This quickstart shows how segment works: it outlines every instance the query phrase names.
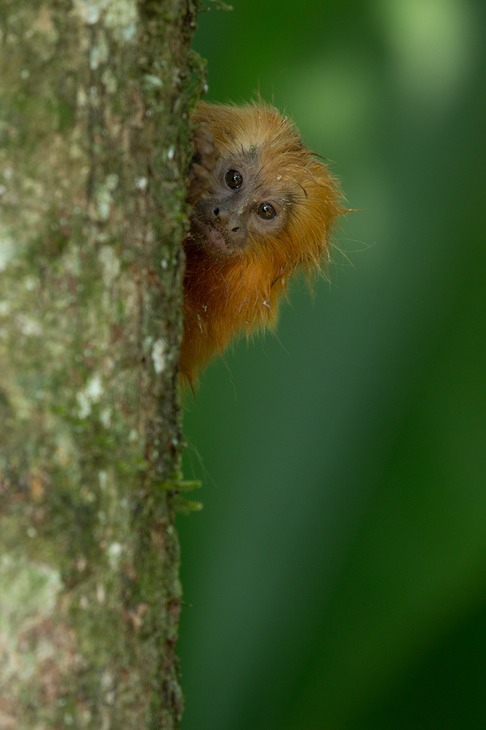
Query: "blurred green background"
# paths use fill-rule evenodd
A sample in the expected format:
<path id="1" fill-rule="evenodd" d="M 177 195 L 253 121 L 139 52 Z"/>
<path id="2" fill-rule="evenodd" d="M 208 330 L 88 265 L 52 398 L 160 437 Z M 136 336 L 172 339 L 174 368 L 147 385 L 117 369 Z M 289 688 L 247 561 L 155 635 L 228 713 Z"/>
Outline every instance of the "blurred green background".
<path id="1" fill-rule="evenodd" d="M 185 600 L 180 648 L 187 707 L 183 730 L 437 730 L 486 728 L 486 398 L 485 3 L 481 0 L 375 0 L 367 2 L 308 0 L 234 0 L 234 11 L 201 13 L 196 48 L 209 60 L 209 100 L 242 102 L 259 92 L 295 119 L 307 144 L 329 160 L 355 213 L 344 218 L 337 232 L 330 281 L 321 280 L 312 299 L 303 281 L 294 284 L 290 304 L 284 305 L 278 335 L 240 343 L 205 372 L 196 398 L 186 403 L 186 477 L 202 478 L 203 513 L 180 519 Z"/>

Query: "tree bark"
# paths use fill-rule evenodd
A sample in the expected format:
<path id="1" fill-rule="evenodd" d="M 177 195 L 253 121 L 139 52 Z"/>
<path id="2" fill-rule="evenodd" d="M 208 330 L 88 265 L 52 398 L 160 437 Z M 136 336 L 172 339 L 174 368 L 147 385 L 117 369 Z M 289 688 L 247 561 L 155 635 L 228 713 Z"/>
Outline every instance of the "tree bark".
<path id="1" fill-rule="evenodd" d="M 0 0 L 0 728 L 19 730 L 66 727 L 129 730 L 179 727 L 182 705 L 175 648 L 180 607 L 179 548 L 173 520 L 180 483 L 181 417 L 178 390 L 178 356 L 181 328 L 182 241 L 186 228 L 185 175 L 190 153 L 190 111 L 200 86 L 198 62 L 189 49 L 195 18 L 194 0 Z"/>

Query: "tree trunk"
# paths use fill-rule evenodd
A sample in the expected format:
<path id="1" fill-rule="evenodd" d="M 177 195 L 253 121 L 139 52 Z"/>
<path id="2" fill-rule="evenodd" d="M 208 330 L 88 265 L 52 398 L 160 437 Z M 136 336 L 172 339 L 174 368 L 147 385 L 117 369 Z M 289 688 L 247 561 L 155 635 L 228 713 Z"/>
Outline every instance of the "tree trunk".
<path id="1" fill-rule="evenodd" d="M 182 240 L 186 228 L 184 182 L 189 153 L 189 113 L 199 89 L 197 64 L 189 49 L 196 11 L 191 0 L 0 0 L 0 728 L 20 730 L 63 727 L 129 730 L 179 727 L 182 705 L 175 651 L 181 595 L 178 573 L 179 550 L 174 518 L 180 477 L 181 417 L 178 393 L 178 352 L 181 333 Z"/>

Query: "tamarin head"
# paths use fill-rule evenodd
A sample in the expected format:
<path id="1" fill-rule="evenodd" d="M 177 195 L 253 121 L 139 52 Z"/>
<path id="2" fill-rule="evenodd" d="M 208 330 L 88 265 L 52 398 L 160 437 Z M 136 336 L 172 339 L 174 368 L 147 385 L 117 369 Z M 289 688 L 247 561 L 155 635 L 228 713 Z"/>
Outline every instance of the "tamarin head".
<path id="1" fill-rule="evenodd" d="M 325 165 L 304 146 L 293 123 L 272 107 L 260 103 L 242 106 L 218 105 L 200 103 L 195 114 L 195 153 L 188 196 L 192 206 L 190 232 L 185 243 L 186 257 L 184 334 L 181 355 L 181 373 L 191 381 L 213 355 L 222 352 L 234 335 L 273 325 L 276 320 L 279 300 L 286 291 L 289 278 L 298 267 L 310 271 L 319 267 L 322 258 L 328 255 L 329 233 L 336 216 L 343 212 L 336 184 Z"/>

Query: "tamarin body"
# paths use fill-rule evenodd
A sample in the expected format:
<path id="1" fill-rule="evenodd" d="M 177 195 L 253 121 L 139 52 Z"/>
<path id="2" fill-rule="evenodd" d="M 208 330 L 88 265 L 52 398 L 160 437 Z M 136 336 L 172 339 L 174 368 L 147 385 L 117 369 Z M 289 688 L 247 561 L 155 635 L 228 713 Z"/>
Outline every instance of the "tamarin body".
<path id="1" fill-rule="evenodd" d="M 238 106 L 201 103 L 196 107 L 194 141 L 195 153 L 190 174 L 188 198 L 192 206 L 189 233 L 185 241 L 186 267 L 184 286 L 184 331 L 181 352 L 181 375 L 191 383 L 213 356 L 223 352 L 233 337 L 242 332 L 246 334 L 275 325 L 280 301 L 294 272 L 299 269 L 309 272 L 317 268 L 328 251 L 330 230 L 336 217 L 343 212 L 336 183 L 325 166 L 303 144 L 292 122 L 272 107 L 261 103 Z"/>

